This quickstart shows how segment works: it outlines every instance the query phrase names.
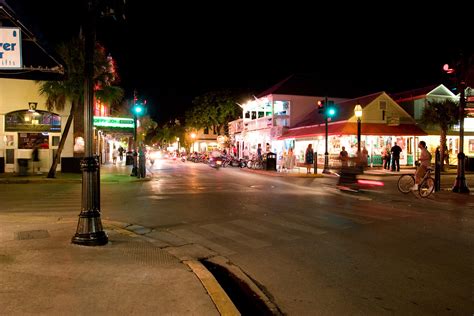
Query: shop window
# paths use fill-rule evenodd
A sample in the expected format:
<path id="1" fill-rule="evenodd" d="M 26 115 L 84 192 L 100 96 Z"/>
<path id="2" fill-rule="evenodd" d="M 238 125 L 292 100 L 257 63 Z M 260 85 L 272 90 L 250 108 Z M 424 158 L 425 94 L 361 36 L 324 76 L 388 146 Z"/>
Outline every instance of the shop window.
<path id="1" fill-rule="evenodd" d="M 267 112 L 266 111 L 265 116 L 272 116 L 272 112 Z"/>
<path id="2" fill-rule="evenodd" d="M 207 127 L 205 128 L 204 129 L 203 134 L 208 135 L 209 133 L 209 128 Z"/>
<path id="3" fill-rule="evenodd" d="M 258 118 L 260 118 L 264 117 L 264 112 L 263 111 L 259 111 L 258 114 Z"/>
<path id="4" fill-rule="evenodd" d="M 61 120 L 59 115 L 45 111 L 36 110 L 32 111 L 26 110 L 21 110 L 8 113 L 5 116 L 5 131 L 11 131 L 26 132 L 30 131 L 39 132 L 57 132 L 61 131 Z"/>
<path id="5" fill-rule="evenodd" d="M 44 135 L 44 133 L 18 133 L 18 149 L 30 149 L 34 148 L 35 145 L 39 145 L 44 144 L 48 142 L 48 135 Z"/>
<path id="6" fill-rule="evenodd" d="M 256 111 L 252 111 L 251 114 L 252 112 L 251 117 L 252 121 L 253 120 L 257 118 L 257 115 Z"/>
<path id="7" fill-rule="evenodd" d="M 250 112 L 248 111 L 244 113 L 246 114 L 243 116 L 247 119 L 251 118 L 250 117 Z"/>
<path id="8" fill-rule="evenodd" d="M 59 136 L 52 136 L 52 146 L 59 146 L 60 138 Z"/>

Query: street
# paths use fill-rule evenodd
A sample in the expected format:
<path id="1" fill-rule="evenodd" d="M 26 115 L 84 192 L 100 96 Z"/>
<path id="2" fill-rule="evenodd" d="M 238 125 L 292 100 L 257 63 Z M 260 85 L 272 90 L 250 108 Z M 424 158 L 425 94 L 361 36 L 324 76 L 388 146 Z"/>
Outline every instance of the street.
<path id="1" fill-rule="evenodd" d="M 210 251 L 205 255 L 224 256 L 262 286 L 282 312 L 289 315 L 378 315 L 382 314 L 415 315 L 470 315 L 474 312 L 473 287 L 474 273 L 473 269 L 474 195 L 459 195 L 445 200 L 433 197 L 424 200 L 412 192 L 406 195 L 399 193 L 396 187 L 397 177 L 383 177 L 384 187 L 357 193 L 342 192 L 335 188 L 336 177 L 312 178 L 286 177 L 269 177 L 234 168 L 213 169 L 205 165 L 179 161 L 157 160 L 150 181 L 125 183 L 104 181 L 101 186 L 102 219 L 132 224 L 148 229 L 146 235 L 174 254 L 183 255 L 189 245 L 199 245 Z M 52 183 L 48 184 L 22 184 L 0 185 L 0 216 L 13 216 L 33 220 L 38 217 L 76 218 L 80 211 L 81 185 L 76 183 Z M 454 176 L 443 179 L 443 184 L 454 182 Z M 467 182 L 473 187 L 473 178 L 471 174 Z M 193 251 L 188 251 L 187 256 L 197 256 Z"/>

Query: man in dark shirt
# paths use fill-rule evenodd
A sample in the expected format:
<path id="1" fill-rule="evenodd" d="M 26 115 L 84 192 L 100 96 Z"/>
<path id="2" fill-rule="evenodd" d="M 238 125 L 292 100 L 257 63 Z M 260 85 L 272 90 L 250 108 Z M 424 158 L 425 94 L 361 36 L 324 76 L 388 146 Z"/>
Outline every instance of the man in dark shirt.
<path id="1" fill-rule="evenodd" d="M 393 147 L 391 148 L 392 158 L 392 171 L 400 171 L 399 158 L 400 160 L 400 154 L 402 151 L 402 149 L 396 144 L 398 143 L 394 143 Z"/>

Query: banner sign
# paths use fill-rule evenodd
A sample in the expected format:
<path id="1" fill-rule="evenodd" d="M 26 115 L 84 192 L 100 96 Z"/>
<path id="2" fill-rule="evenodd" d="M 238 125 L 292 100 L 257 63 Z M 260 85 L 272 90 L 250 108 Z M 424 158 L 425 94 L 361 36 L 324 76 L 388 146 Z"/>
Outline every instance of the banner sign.
<path id="1" fill-rule="evenodd" d="M 101 127 L 122 128 L 128 128 L 133 129 L 134 127 L 134 120 L 130 118 L 126 118 L 106 117 L 102 117 L 94 116 L 93 119 L 93 126 Z"/>
<path id="2" fill-rule="evenodd" d="M 21 31 L 20 28 L 0 28 L 0 69 L 20 69 L 23 67 L 22 62 Z"/>

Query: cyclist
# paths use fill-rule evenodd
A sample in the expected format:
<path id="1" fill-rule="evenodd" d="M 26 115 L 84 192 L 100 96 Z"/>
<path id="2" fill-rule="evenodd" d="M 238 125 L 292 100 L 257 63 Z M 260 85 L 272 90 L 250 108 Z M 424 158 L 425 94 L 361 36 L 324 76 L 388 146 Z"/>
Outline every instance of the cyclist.
<path id="1" fill-rule="evenodd" d="M 425 141 L 420 141 L 418 145 L 418 148 L 420 148 L 421 152 L 419 159 L 420 164 L 418 168 L 415 173 L 415 183 L 413 187 L 412 186 L 412 190 L 418 190 L 418 185 L 419 185 L 427 170 L 431 165 L 431 154 L 428 152 Z"/>

